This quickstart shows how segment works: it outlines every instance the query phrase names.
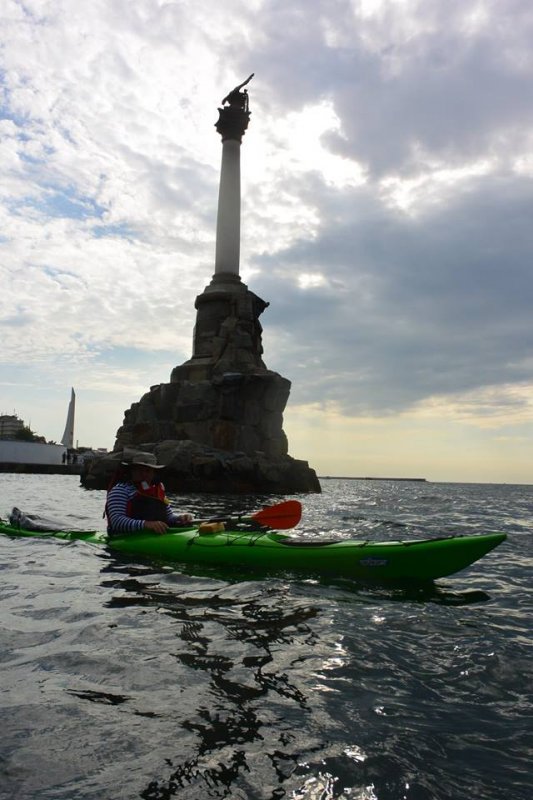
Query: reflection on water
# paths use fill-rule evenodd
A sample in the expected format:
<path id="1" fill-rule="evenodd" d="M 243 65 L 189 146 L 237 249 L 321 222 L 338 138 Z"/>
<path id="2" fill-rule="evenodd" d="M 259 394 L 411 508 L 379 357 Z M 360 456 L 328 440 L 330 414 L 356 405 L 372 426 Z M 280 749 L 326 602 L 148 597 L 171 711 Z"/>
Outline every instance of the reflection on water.
<path id="1" fill-rule="evenodd" d="M 174 707 L 175 721 L 180 730 L 176 735 L 179 746 L 175 754 L 166 757 L 162 777 L 152 780 L 139 796 L 150 798 L 185 796 L 223 796 L 253 797 L 258 790 L 257 777 L 251 779 L 249 771 L 260 769 L 272 782 L 291 763 L 290 775 L 297 766 L 299 753 L 289 754 L 286 749 L 295 741 L 295 730 L 283 719 L 295 709 L 309 714 L 308 699 L 300 684 L 297 670 L 291 677 L 291 669 L 298 660 L 304 664 L 317 644 L 317 636 L 308 623 L 320 614 L 317 608 L 292 595 L 288 586 L 280 582 L 275 588 L 256 583 L 232 585 L 220 583 L 214 591 L 211 582 L 197 581 L 185 591 L 177 576 L 168 576 L 161 584 L 147 576 L 103 581 L 115 591 L 107 606 L 118 608 L 150 609 L 171 620 L 174 626 L 170 656 L 175 661 L 176 684 L 181 690 L 179 709 Z M 188 744 L 184 755 L 184 741 Z"/>

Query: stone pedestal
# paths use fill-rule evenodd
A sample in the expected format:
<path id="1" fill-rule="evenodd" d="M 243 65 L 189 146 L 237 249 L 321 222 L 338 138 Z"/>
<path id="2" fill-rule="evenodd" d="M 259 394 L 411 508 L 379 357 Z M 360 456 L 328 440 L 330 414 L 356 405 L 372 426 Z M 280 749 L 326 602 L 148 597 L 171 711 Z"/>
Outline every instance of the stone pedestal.
<path id="1" fill-rule="evenodd" d="M 239 277 L 229 273 L 219 273 L 214 275 L 210 284 L 205 288 L 204 293 L 196 298 L 195 307 L 197 311 L 196 323 L 193 336 L 193 354 L 191 359 L 183 365 L 174 369 L 171 376 L 173 382 L 200 376 L 205 379 L 228 372 L 242 372 L 267 371 L 262 358 L 262 327 L 258 318 L 269 304 L 250 291 L 241 281 Z"/>

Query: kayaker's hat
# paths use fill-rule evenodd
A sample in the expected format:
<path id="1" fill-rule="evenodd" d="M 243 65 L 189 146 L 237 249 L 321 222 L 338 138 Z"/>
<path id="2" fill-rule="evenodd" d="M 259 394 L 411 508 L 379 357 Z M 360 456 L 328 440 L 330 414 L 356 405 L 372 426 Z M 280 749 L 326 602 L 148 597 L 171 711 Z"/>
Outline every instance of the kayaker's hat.
<path id="1" fill-rule="evenodd" d="M 149 467 L 153 469 L 162 469 L 165 465 L 158 465 L 156 456 L 149 452 L 138 451 L 126 448 L 123 452 L 123 457 L 122 466 L 142 466 Z"/>

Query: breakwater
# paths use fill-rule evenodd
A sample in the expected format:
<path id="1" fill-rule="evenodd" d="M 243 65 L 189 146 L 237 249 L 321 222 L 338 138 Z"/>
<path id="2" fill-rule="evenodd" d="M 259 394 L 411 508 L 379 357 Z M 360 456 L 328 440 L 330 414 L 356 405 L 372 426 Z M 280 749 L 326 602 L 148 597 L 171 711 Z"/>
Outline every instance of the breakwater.
<path id="1" fill-rule="evenodd" d="M 33 474 L 37 474 L 80 475 L 82 467 L 81 463 L 75 464 L 41 464 L 29 463 L 7 462 L 0 462 L 0 473 Z"/>

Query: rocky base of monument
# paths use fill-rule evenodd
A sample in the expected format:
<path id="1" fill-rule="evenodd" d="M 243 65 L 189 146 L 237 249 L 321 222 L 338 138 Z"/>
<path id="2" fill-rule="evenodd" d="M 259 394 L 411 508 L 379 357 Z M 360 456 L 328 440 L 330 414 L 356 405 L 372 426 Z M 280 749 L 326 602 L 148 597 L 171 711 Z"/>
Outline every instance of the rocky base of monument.
<path id="1" fill-rule="evenodd" d="M 290 382 L 276 373 L 263 369 L 252 373 L 226 372 L 201 380 L 193 373 L 200 368 L 192 363 L 173 369 L 173 382 L 154 386 L 125 412 L 123 425 L 117 432 L 114 450 L 118 451 L 126 447 L 140 448 L 146 442 L 161 443 L 166 440 L 189 441 L 220 451 L 253 453 L 262 452 L 270 457 L 288 455 L 287 437 L 282 429 L 283 413 L 290 390 Z M 191 372 L 196 379 L 191 381 Z"/>
<path id="2" fill-rule="evenodd" d="M 157 443 L 142 443 L 138 448 L 155 454 L 159 463 L 166 466 L 159 474 L 168 492 L 177 493 L 256 494 L 285 494 L 322 492 L 316 473 L 305 461 L 294 459 L 288 455 L 268 456 L 260 451 L 252 455 L 241 452 L 230 452 L 216 449 L 187 440 L 169 440 Z M 122 450 L 105 456 L 94 458 L 83 464 L 80 483 L 87 489 L 106 489 L 122 459 Z"/>
<path id="3" fill-rule="evenodd" d="M 262 333 L 259 317 L 268 304 L 248 289 L 236 273 L 217 273 L 196 301 L 197 312 L 192 358 L 172 370 L 170 382 L 155 385 L 125 412 L 122 426 L 118 429 L 112 455 L 95 459 L 85 464 L 81 475 L 82 486 L 98 489 L 107 488 L 126 448 L 152 452 L 165 467 L 161 472 L 167 491 L 183 493 L 252 494 L 285 494 L 319 492 L 321 488 L 315 472 L 306 462 L 288 456 L 288 441 L 282 427 L 284 410 L 290 393 L 291 381 L 267 368 L 263 360 Z"/>

